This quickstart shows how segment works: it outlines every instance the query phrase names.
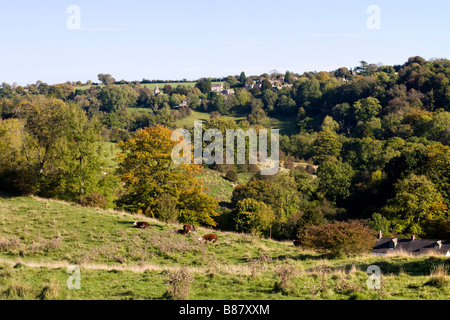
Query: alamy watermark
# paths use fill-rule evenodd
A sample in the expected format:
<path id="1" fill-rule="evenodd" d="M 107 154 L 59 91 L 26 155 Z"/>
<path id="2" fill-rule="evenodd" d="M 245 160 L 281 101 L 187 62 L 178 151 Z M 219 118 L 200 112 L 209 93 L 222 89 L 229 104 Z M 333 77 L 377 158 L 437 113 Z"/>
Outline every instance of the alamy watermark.
<path id="1" fill-rule="evenodd" d="M 367 28 L 370 30 L 380 30 L 381 28 L 381 8 L 376 5 L 372 5 L 367 8 L 367 14 L 371 14 L 370 15 L 366 22 Z"/>
<path id="2" fill-rule="evenodd" d="M 119 31 L 124 30 L 126 29 L 114 28 L 82 28 L 81 22 L 81 8 L 77 5 L 71 5 L 67 7 L 66 12 L 69 16 L 66 20 L 66 25 L 67 29 L 74 31 Z"/>
<path id="3" fill-rule="evenodd" d="M 172 137 L 172 141 L 181 141 L 172 149 L 172 161 L 176 164 L 201 164 L 205 163 L 209 165 L 214 164 L 224 164 L 224 158 L 227 164 L 246 164 L 246 154 L 248 154 L 248 164 L 260 165 L 261 175 L 275 175 L 279 169 L 279 130 L 275 129 L 270 129 L 270 157 L 268 146 L 269 135 L 267 129 L 260 129 L 257 134 L 256 129 L 250 129 L 244 132 L 241 128 L 237 130 L 231 129 L 226 129 L 226 148 L 224 157 L 224 138 L 222 132 L 217 129 L 210 129 L 203 132 L 202 122 L 196 121 L 194 124 L 194 131 L 193 158 L 192 155 L 192 140 L 191 133 L 186 129 L 178 129 L 173 132 Z M 204 148 L 203 147 L 204 142 L 212 142 Z"/>
<path id="4" fill-rule="evenodd" d="M 67 287 L 69 290 L 80 289 L 81 289 L 81 274 L 80 269 L 79 267 L 75 265 L 72 265 L 67 268 L 67 273 L 72 275 L 68 277 L 67 282 Z"/>
<path id="5" fill-rule="evenodd" d="M 368 289 L 375 290 L 380 290 L 381 288 L 381 270 L 378 266 L 374 265 L 370 265 L 367 270 L 367 275 L 368 273 L 369 277 L 367 280 L 367 285 Z"/>
<path id="6" fill-rule="evenodd" d="M 66 13 L 70 15 L 67 19 L 66 21 L 66 25 L 69 30 L 81 30 L 81 10 L 79 6 L 75 5 L 72 5 L 67 8 Z"/>

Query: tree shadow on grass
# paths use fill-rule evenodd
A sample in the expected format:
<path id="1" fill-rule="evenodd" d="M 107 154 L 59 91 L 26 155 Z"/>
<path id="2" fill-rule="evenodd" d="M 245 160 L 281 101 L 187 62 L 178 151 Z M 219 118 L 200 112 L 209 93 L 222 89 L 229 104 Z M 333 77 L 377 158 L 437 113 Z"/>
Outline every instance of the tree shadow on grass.
<path id="1" fill-rule="evenodd" d="M 443 263 L 450 266 L 450 261 L 448 261 L 448 258 L 442 257 L 433 257 L 435 256 L 422 259 L 418 257 L 414 257 L 408 258 L 404 260 L 382 261 L 378 261 L 371 264 L 367 263 L 358 264 L 359 268 L 364 271 L 371 265 L 375 265 L 379 267 L 382 274 L 393 274 L 398 275 L 402 273 L 412 276 L 428 276 L 433 266 Z"/>
<path id="2" fill-rule="evenodd" d="M 328 254 L 320 254 L 316 255 L 304 253 L 297 253 L 299 254 L 281 255 L 272 258 L 276 259 L 275 258 L 281 261 L 290 259 L 291 260 L 299 261 L 310 260 L 331 260 L 335 258 L 332 255 Z"/>
<path id="3" fill-rule="evenodd" d="M 118 221 L 117 223 L 122 225 L 126 225 L 130 228 L 133 228 L 138 230 L 142 230 L 133 225 L 136 220 L 132 221 L 126 220 L 121 220 L 123 221 Z M 151 226 L 149 230 L 154 229 L 152 230 L 159 229 L 160 231 L 164 231 L 165 230 L 164 226 L 162 226 L 158 224 L 151 224 Z"/>

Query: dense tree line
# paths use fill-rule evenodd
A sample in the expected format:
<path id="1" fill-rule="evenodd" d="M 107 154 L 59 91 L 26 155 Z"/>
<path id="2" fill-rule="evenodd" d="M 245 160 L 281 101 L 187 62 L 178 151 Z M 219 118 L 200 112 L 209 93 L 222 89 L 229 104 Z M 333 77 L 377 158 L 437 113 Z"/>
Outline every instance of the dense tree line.
<path id="1" fill-rule="evenodd" d="M 165 85 L 157 95 L 142 82 L 118 82 L 109 74 L 99 74 L 100 85 L 77 82 L 49 85 L 40 81 L 25 87 L 3 83 L 0 87 L 0 173 L 3 190 L 30 193 L 70 200 L 78 199 L 90 193 L 98 193 L 107 198 L 110 206 L 119 205 L 158 216 L 158 197 L 174 204 L 184 213 L 185 221 L 213 224 L 213 217 L 219 227 L 268 235 L 282 239 L 294 238 L 312 226 L 320 226 L 336 220 L 365 219 L 376 230 L 383 230 L 385 234 L 409 235 L 413 233 L 422 237 L 450 237 L 448 208 L 450 202 L 450 59 L 426 60 L 420 57 L 411 57 L 404 65 L 382 66 L 363 62 L 353 69 L 341 68 L 330 72 L 278 73 L 248 76 L 243 73 L 221 79 L 201 78 L 194 87 Z M 110 171 L 102 156 L 102 141 L 123 142 L 123 151 L 128 150 L 127 142 L 136 143 L 145 128 L 163 126 L 169 130 L 175 128 L 175 121 L 189 116 L 193 109 L 211 114 L 211 119 L 204 128 L 268 128 L 272 117 L 287 117 L 295 120 L 297 131 L 280 139 L 283 158 L 290 170 L 288 174 L 265 177 L 258 175 L 257 170 L 249 165 L 211 167 L 225 172 L 230 180 L 236 180 L 236 172 L 248 171 L 256 174 L 248 184 L 236 186 L 229 207 L 221 209 L 221 216 L 205 214 L 202 219 L 192 217 L 194 211 L 181 201 L 180 195 L 163 190 L 140 206 L 131 200 L 134 191 L 128 190 L 128 201 L 117 175 Z M 226 88 L 234 89 L 234 93 L 225 95 L 212 91 L 212 82 L 223 81 Z M 221 115 L 245 115 L 247 119 L 238 124 L 220 119 Z M 201 194 L 199 185 L 191 195 L 192 203 L 197 203 Z M 295 167 L 296 160 L 309 163 L 310 167 Z M 215 205 L 210 199 L 204 198 L 208 211 Z M 130 112 L 134 108 L 144 108 L 146 113 Z"/>

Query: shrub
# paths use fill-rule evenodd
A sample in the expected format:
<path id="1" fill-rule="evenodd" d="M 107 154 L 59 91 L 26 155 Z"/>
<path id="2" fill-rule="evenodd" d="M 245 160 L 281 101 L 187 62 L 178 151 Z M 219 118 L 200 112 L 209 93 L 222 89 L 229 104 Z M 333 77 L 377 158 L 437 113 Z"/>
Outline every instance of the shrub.
<path id="1" fill-rule="evenodd" d="M 291 170 L 295 168 L 295 163 L 294 165 L 293 161 L 289 160 L 285 162 L 285 168 Z"/>
<path id="2" fill-rule="evenodd" d="M 276 275 L 278 276 L 279 281 L 276 282 L 274 286 L 274 290 L 277 291 L 281 292 L 285 294 L 289 294 L 292 291 L 293 287 L 292 281 L 293 277 L 297 275 L 297 271 L 296 270 L 293 266 L 287 265 L 283 265 L 279 267 L 278 267 L 276 271 Z"/>
<path id="3" fill-rule="evenodd" d="M 176 201 L 168 194 L 162 194 L 157 203 L 158 215 L 159 219 L 167 224 L 167 223 L 175 220 L 178 216 L 178 211 L 176 207 Z"/>
<path id="4" fill-rule="evenodd" d="M 311 165 L 307 165 L 305 169 L 306 172 L 310 174 L 315 175 L 316 173 L 316 169 Z"/>
<path id="5" fill-rule="evenodd" d="M 216 170 L 222 173 L 227 173 L 230 169 L 231 171 L 233 167 L 231 165 L 227 164 L 214 164 L 212 168 L 215 170 Z"/>
<path id="6" fill-rule="evenodd" d="M 92 194 L 85 195 L 80 198 L 79 202 L 82 206 L 89 207 L 102 207 L 100 208 L 106 207 L 108 203 L 107 200 L 104 195 L 97 193 L 90 193 Z"/>
<path id="7" fill-rule="evenodd" d="M 435 266 L 431 269 L 430 276 L 430 280 L 425 284 L 431 286 L 438 288 L 445 288 L 448 284 L 449 282 L 448 277 L 448 273 L 449 267 L 444 264 L 440 264 L 436 266 Z"/>
<path id="8" fill-rule="evenodd" d="M 260 169 L 258 165 L 254 164 L 250 164 L 248 167 L 248 171 L 253 174 L 256 174 L 260 172 Z"/>
<path id="9" fill-rule="evenodd" d="M 177 300 L 185 300 L 188 298 L 190 286 L 191 282 L 195 279 L 191 275 L 187 269 L 183 268 L 182 269 L 171 271 L 166 271 L 167 281 L 167 290 L 166 294 L 172 299 Z"/>
<path id="10" fill-rule="evenodd" d="M 8 285 L 7 284 L 6 290 L 2 291 L 0 295 L 2 298 L 9 299 L 24 299 L 28 300 L 32 298 L 33 294 L 33 290 L 31 286 L 29 284 L 20 282 L 21 281 L 13 279 Z"/>
<path id="11" fill-rule="evenodd" d="M 232 169 L 228 171 L 226 175 L 226 179 L 227 179 L 232 182 L 238 182 L 239 180 L 239 178 L 237 172 L 233 169 Z"/>
<path id="12" fill-rule="evenodd" d="M 38 296 L 39 300 L 55 300 L 59 298 L 61 293 L 61 290 L 59 285 L 57 281 L 52 280 L 45 284 L 42 290 Z"/>
<path id="13" fill-rule="evenodd" d="M 334 256 L 353 255 L 368 252 L 372 249 L 376 241 L 375 232 L 364 223 L 356 220 L 351 220 L 347 222 L 342 222 L 336 221 L 333 223 L 320 226 L 311 226 L 304 229 L 303 233 L 298 235 L 301 242 L 302 246 L 311 249 L 324 253 L 328 253 Z"/>

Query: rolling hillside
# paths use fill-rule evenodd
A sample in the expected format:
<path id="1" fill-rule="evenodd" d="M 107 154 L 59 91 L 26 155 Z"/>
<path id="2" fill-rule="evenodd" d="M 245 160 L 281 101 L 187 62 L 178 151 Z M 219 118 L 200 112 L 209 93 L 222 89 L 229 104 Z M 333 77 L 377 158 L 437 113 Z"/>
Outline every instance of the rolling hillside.
<path id="1" fill-rule="evenodd" d="M 183 267 L 193 278 L 189 292 L 189 299 L 270 300 L 283 299 L 447 299 L 450 291 L 447 281 L 440 285 L 431 281 L 430 271 L 433 267 L 449 263 L 448 259 L 434 256 L 415 258 L 406 256 L 382 257 L 365 256 L 332 260 L 315 253 L 297 249 L 289 242 L 278 242 L 249 235 L 218 231 L 219 241 L 217 245 L 203 245 L 196 240 L 198 236 L 213 231 L 201 228 L 193 235 L 183 236 L 173 232 L 181 226 L 172 224 L 165 225 L 153 219 L 138 217 L 152 224 L 152 229 L 143 230 L 135 229 L 132 224 L 138 218 L 127 213 L 82 207 L 68 203 L 34 197 L 2 197 L 0 199 L 0 298 L 5 299 L 170 299 L 167 290 L 167 272 L 179 272 Z M 365 271 L 372 263 L 380 266 L 382 273 L 382 290 L 376 291 L 368 290 L 366 284 L 368 276 Z M 79 265 L 81 274 L 81 290 L 69 290 L 66 286 L 68 265 Z"/>

